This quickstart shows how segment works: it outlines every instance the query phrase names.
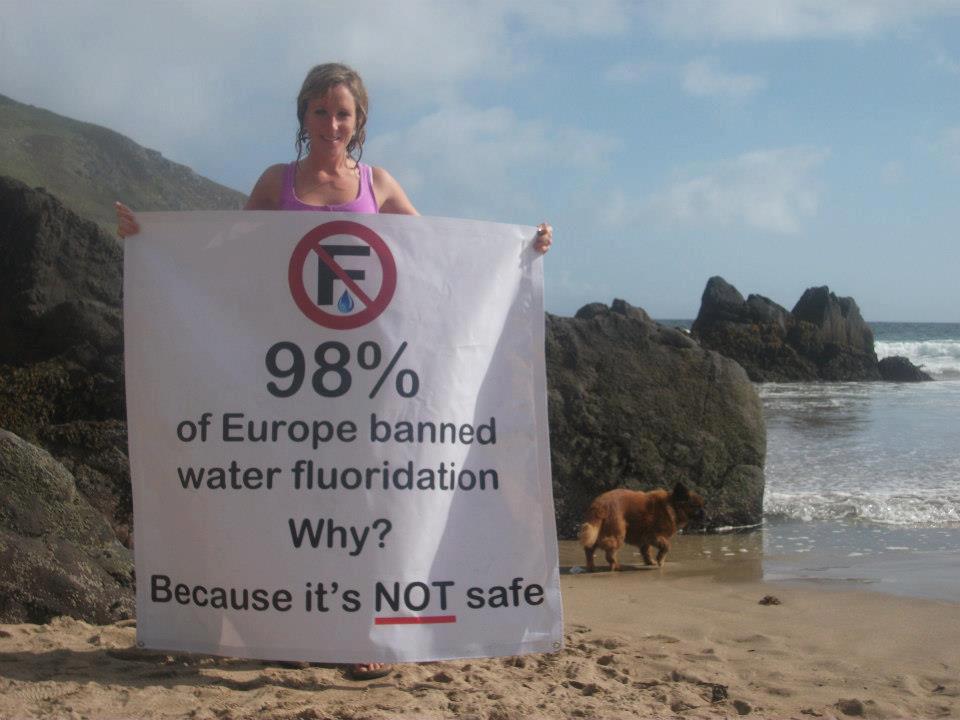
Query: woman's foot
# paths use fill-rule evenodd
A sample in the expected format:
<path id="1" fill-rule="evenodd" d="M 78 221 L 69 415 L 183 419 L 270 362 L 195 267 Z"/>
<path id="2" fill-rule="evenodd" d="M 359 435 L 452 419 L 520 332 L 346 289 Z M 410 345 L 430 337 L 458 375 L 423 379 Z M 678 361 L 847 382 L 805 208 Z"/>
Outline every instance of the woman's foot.
<path id="1" fill-rule="evenodd" d="M 365 663 L 361 664 L 355 664 L 346 666 L 345 671 L 347 678 L 354 680 L 370 680 L 384 677 L 390 674 L 392 670 L 392 665 L 383 663 Z"/>

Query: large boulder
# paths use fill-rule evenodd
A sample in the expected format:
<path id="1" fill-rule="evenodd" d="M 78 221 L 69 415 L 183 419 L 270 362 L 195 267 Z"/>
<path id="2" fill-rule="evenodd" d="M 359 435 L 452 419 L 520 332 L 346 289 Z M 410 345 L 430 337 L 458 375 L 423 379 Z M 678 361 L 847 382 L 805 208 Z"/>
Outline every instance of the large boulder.
<path id="1" fill-rule="evenodd" d="M 63 206 L 59 200 L 41 189 L 32 189 L 17 180 L 0 177 L 0 325 L 0 364 L 21 365 L 69 353 L 96 372 L 102 356 L 119 356 L 122 351 L 121 294 L 122 290 L 122 248 L 93 222 L 81 218 Z"/>
<path id="2" fill-rule="evenodd" d="M 736 360 L 754 381 L 808 381 L 817 379 L 816 369 L 812 362 L 802 357 L 787 341 L 788 326 L 790 325 L 790 312 L 761 295 L 750 295 L 746 301 L 736 288 L 718 276 L 710 278 L 702 296 L 700 311 L 691 329 L 691 334 L 704 346 Z"/>
<path id="3" fill-rule="evenodd" d="M 109 623 L 132 616 L 134 606 L 132 553 L 120 543 L 104 517 L 78 492 L 74 478 L 66 468 L 45 451 L 6 431 L 0 430 L 0 569 L 0 623 L 42 623 L 62 614 L 94 623 Z"/>
<path id="4" fill-rule="evenodd" d="M 46 426 L 39 432 L 39 440 L 43 447 L 52 453 L 74 477 L 78 489 L 95 510 L 101 513 L 111 526 L 119 541 L 128 548 L 133 546 L 132 489 L 127 451 L 128 445 L 125 421 L 111 419 L 100 421 L 80 420 Z"/>
<path id="5" fill-rule="evenodd" d="M 709 279 L 702 297 L 700 310 L 690 332 L 704 346 L 736 360 L 755 382 L 786 382 L 822 380 L 839 381 L 879 380 L 880 373 L 871 329 L 862 317 L 855 300 L 838 297 L 825 286 L 808 289 L 790 312 L 761 295 L 751 295 L 745 300 L 739 291 L 718 275 Z"/>
<path id="6" fill-rule="evenodd" d="M 48 449 L 71 470 L 83 495 L 105 516 L 124 543 L 129 544 L 132 512 L 124 419 L 121 301 L 122 279 L 122 252 L 120 246 L 95 224 L 77 216 L 52 195 L 9 178 L 0 178 L 0 427 Z"/>
<path id="7" fill-rule="evenodd" d="M 0 569 L 0 622 L 43 622 L 62 613 L 93 622 L 111 622 L 133 613 L 132 510 L 124 405 L 122 311 L 122 248 L 100 225 L 80 217 L 47 191 L 0 176 Z M 202 204 L 223 207 L 214 194 L 194 193 L 195 187 L 178 189 L 174 169 L 160 184 L 173 193 L 155 201 L 141 199 L 137 206 L 184 208 Z M 109 191 L 109 201 L 90 195 L 97 207 L 109 208 L 115 193 Z M 145 186 L 156 189 L 158 174 L 151 170 L 144 179 Z"/>
<path id="8" fill-rule="evenodd" d="M 749 525 L 761 522 L 764 485 L 765 427 L 759 396 L 740 365 L 716 353 L 705 350 L 682 331 L 652 322 L 645 312 L 617 299 L 610 308 L 596 302 L 581 309 L 573 319 L 547 315 L 546 349 L 553 475 L 558 527 L 561 537 L 575 537 L 583 513 L 595 495 L 618 486 L 639 489 L 671 487 L 680 480 L 705 497 L 708 527 Z"/>
<path id="9" fill-rule="evenodd" d="M 807 289 L 791 311 L 792 323 L 788 333 L 788 340 L 802 356 L 810 359 L 817 368 L 820 379 L 832 381 L 879 380 L 880 376 L 877 357 L 874 350 L 874 339 L 872 331 L 862 316 L 854 299 L 849 297 L 837 297 L 826 286 Z"/>
<path id="10" fill-rule="evenodd" d="M 884 358 L 879 361 L 879 369 L 882 380 L 890 382 L 920 382 L 931 381 L 934 379 L 930 375 L 922 370 L 922 368 L 915 365 L 907 358 L 902 356 L 893 356 Z"/>

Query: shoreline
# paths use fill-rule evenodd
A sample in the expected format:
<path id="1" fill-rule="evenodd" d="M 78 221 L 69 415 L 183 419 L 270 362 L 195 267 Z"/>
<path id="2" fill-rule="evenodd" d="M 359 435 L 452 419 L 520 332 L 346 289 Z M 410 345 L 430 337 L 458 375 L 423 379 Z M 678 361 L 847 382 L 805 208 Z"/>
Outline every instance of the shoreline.
<path id="1" fill-rule="evenodd" d="M 712 577 L 718 582 L 767 581 L 789 586 L 812 586 L 826 590 L 862 590 L 867 592 L 960 603 L 960 527 L 928 528 L 828 521 L 767 520 L 760 526 L 721 533 L 695 533 L 679 535 L 673 539 L 665 571 L 672 577 Z M 583 552 L 576 541 L 559 541 L 561 573 L 577 574 L 585 571 Z M 620 550 L 620 560 L 632 570 L 648 571 L 638 551 L 631 545 Z M 598 572 L 606 572 L 606 564 L 601 551 L 596 556 Z"/>
<path id="2" fill-rule="evenodd" d="M 286 667 L 262 662 L 135 649 L 132 623 L 99 627 L 61 617 L 47 626 L 0 625 L 0 718 L 195 718 L 331 719 L 446 718 L 497 720 L 544 718 L 843 718 L 960 717 L 960 603 L 901 596 L 825 584 L 783 583 L 763 579 L 762 563 L 728 543 L 732 555 L 719 560 L 703 557 L 705 535 L 677 536 L 663 569 L 632 568 L 621 572 L 570 573 L 583 562 L 575 542 L 560 543 L 566 648 L 556 654 L 398 665 L 389 677 L 369 682 L 349 682 L 337 666 Z M 633 566 L 632 548 L 623 549 L 620 560 Z M 759 604 L 765 596 L 775 596 L 780 604 Z"/>

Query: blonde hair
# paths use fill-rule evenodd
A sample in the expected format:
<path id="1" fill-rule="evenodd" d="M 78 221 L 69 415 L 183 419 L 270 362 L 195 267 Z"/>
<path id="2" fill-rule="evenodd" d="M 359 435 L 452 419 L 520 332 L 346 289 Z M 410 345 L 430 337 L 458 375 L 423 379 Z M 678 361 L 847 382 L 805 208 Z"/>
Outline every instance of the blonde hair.
<path id="1" fill-rule="evenodd" d="M 295 144 L 298 153 L 297 158 L 299 160 L 305 144 L 309 152 L 309 139 L 304 129 L 304 120 L 308 103 L 312 99 L 322 97 L 335 85 L 342 84 L 349 90 L 355 101 L 357 118 L 355 134 L 347 144 L 347 155 L 359 163 L 365 138 L 365 128 L 368 112 L 368 97 L 366 89 L 358 73 L 348 66 L 338 63 L 326 63 L 314 67 L 307 74 L 297 99 L 297 115 L 299 124 Z"/>

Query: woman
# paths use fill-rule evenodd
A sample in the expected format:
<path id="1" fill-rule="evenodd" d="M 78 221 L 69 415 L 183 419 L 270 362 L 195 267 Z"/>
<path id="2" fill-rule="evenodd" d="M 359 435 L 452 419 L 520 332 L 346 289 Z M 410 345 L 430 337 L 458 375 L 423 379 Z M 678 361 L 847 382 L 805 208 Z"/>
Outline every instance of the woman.
<path id="1" fill-rule="evenodd" d="M 246 210 L 300 210 L 372 213 L 419 214 L 400 185 L 386 170 L 361 163 L 368 104 L 367 93 L 360 76 L 350 68 L 342 64 L 330 63 L 314 67 L 305 79 L 297 100 L 298 130 L 296 140 L 298 158 L 294 163 L 273 165 L 265 170 L 256 184 L 245 206 Z M 117 202 L 118 235 L 123 238 L 140 232 L 139 225 L 132 210 Z M 544 223 L 538 226 L 533 247 L 544 254 L 552 243 L 552 227 Z M 308 155 L 301 159 L 305 147 Z"/>
<path id="2" fill-rule="evenodd" d="M 419 214 L 400 185 L 386 170 L 361 163 L 368 104 L 367 92 L 359 75 L 346 65 L 331 63 L 314 67 L 306 77 L 297 100 L 298 133 L 296 137 L 297 159 L 294 163 L 273 165 L 265 170 L 254 187 L 244 209 L 259 210 L 338 211 L 370 214 L 389 213 L 412 215 Z M 390 666 L 381 663 L 347 665 L 347 676 L 360 680 L 382 677 L 390 673 Z M 138 233 L 140 228 L 133 211 L 117 201 L 118 233 L 121 239 Z M 538 228 L 533 248 L 544 254 L 552 243 L 552 227 L 544 222 Z M 308 154 L 301 159 L 305 148 Z"/>

